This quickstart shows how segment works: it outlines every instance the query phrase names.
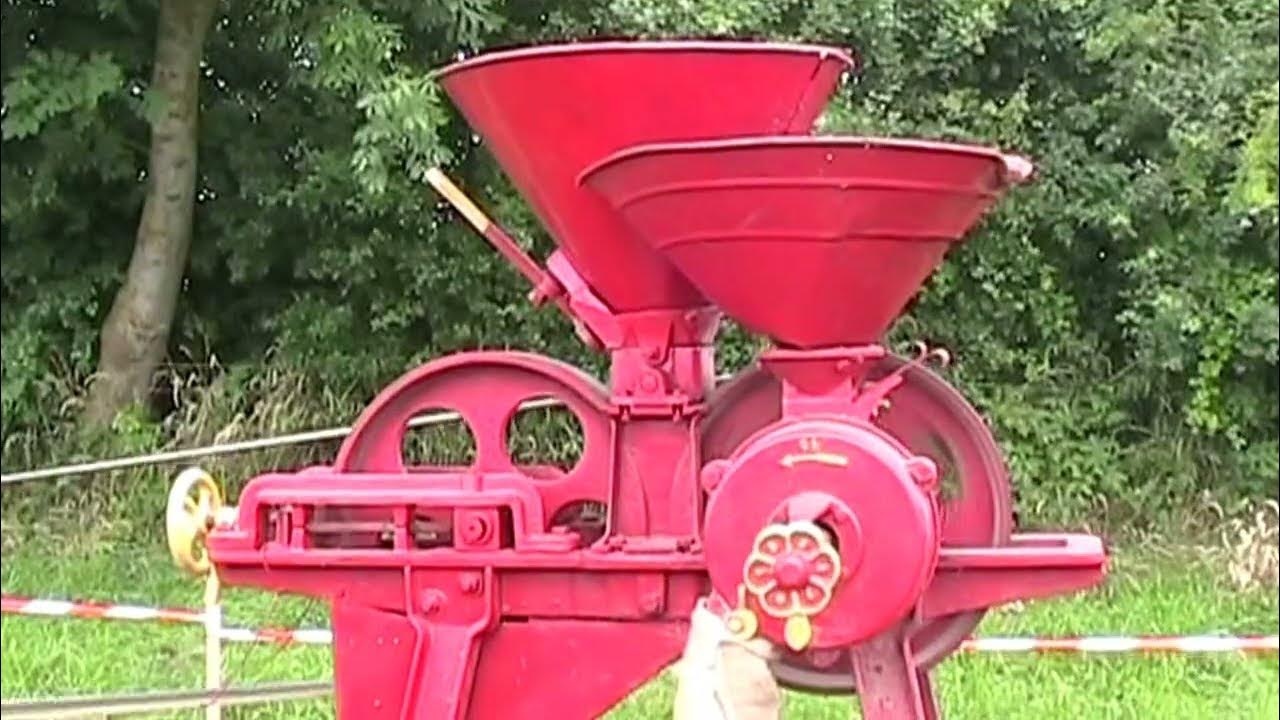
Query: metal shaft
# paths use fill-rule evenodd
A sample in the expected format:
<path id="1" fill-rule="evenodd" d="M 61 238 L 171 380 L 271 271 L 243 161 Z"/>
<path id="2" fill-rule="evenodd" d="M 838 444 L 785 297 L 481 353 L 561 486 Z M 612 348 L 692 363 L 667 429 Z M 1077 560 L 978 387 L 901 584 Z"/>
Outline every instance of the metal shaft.
<path id="1" fill-rule="evenodd" d="M 217 691 L 201 690 L 180 690 L 106 696 L 79 697 L 33 700 L 7 700 L 0 703 L 0 714 L 7 720 L 47 720 L 92 717 L 112 717 L 128 714 L 149 713 L 202 707 L 215 702 L 225 706 L 301 700 L 324 697 L 332 693 L 332 684 L 327 682 L 296 682 L 237 688 L 225 688 Z"/>

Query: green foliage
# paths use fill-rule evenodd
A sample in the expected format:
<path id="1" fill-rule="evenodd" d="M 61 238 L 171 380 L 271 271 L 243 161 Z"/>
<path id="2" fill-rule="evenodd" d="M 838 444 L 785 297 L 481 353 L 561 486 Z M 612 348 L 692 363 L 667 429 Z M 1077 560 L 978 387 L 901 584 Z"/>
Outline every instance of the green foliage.
<path id="1" fill-rule="evenodd" d="M 168 442 L 191 438 L 174 395 L 214 381 L 220 386 L 199 403 L 239 434 L 265 429 L 264 413 L 282 398 L 262 378 L 292 378 L 311 411 L 283 415 L 312 425 L 344 423 L 382 385 L 414 363 L 461 348 L 523 346 L 598 368 L 554 312 L 527 309 L 522 281 L 420 182 L 426 168 L 441 163 L 537 255 L 549 250 L 549 238 L 430 78 L 431 69 L 486 48 L 598 36 L 729 36 L 830 43 L 858 49 L 864 73 L 841 88 L 821 132 L 920 136 L 997 145 L 1035 160 L 1037 181 L 1015 192 L 950 259 L 892 334 L 895 342 L 921 338 L 951 347 L 960 361 L 951 376 L 991 421 L 1010 454 L 1025 517 L 1051 520 L 1106 505 L 1112 512 L 1149 518 L 1201 491 L 1273 495 L 1277 490 L 1280 221 L 1277 216 L 1277 12 L 1264 0 L 1155 0 L 1137 5 L 1116 0 L 937 0 L 927 3 L 729 0 L 514 2 L 491 0 L 271 0 L 224 4 L 208 39 L 201 112 L 200 183 L 193 250 L 160 407 Z M 93 367 L 97 331 L 129 256 L 141 202 L 153 6 L 135 0 L 92 3 L 13 2 L 3 6 L 3 296 L 3 427 L 5 468 L 36 464 L 65 431 L 68 410 Z M 731 326 L 722 337 L 721 366 L 746 364 L 760 341 Z"/>
<path id="2" fill-rule="evenodd" d="M 7 113 L 3 123 L 4 140 L 20 139 L 36 135 L 46 123 L 64 115 L 70 116 L 71 123 L 80 123 L 79 129 L 88 129 L 85 121 L 91 117 L 99 100 L 119 87 L 122 81 L 121 70 L 106 54 L 96 53 L 83 60 L 59 49 L 48 51 L 34 50 L 12 76 L 6 79 L 4 94 Z"/>

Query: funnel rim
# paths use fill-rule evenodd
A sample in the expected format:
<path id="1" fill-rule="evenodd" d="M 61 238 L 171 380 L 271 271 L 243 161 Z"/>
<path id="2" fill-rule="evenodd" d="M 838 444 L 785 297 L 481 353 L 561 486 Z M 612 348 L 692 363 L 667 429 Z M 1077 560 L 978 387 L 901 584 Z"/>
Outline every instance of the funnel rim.
<path id="1" fill-rule="evenodd" d="M 1014 185 L 1031 176 L 1031 162 L 1022 156 L 1007 154 L 993 147 L 966 143 L 921 139 L 862 136 L 769 135 L 765 136 L 745 136 L 704 140 L 645 143 L 627 147 L 591 164 L 577 175 L 576 183 L 581 187 L 588 185 L 591 176 L 612 166 L 636 158 L 656 154 L 690 153 L 707 151 L 760 148 L 783 146 L 821 147 L 826 146 L 843 149 L 851 147 L 912 151 L 922 151 L 984 158 L 1001 163 L 1003 180 L 1006 185 Z"/>
<path id="2" fill-rule="evenodd" d="M 860 69 L 855 52 L 832 46 L 803 43 L 771 42 L 762 43 L 744 40 L 669 40 L 615 40 L 526 45 L 487 52 L 449 64 L 432 72 L 432 77 L 438 80 L 477 67 L 532 58 L 553 57 L 563 55 L 586 55 L 616 52 L 646 52 L 679 51 L 687 52 L 786 53 L 801 55 L 815 55 L 822 61 L 833 60 L 856 72 Z"/>

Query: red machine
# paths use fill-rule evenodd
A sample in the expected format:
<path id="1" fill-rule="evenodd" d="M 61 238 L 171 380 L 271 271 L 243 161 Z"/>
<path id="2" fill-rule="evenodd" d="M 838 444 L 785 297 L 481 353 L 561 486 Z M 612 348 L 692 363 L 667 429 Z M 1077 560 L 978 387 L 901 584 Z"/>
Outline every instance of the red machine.
<path id="1" fill-rule="evenodd" d="M 992 435 L 973 407 L 924 363 L 942 352 L 900 359 L 877 342 L 948 251 L 1008 188 L 1030 176 L 1029 162 L 987 148 L 939 143 L 811 135 L 815 120 L 854 60 L 839 49 L 729 42 L 614 42 L 527 49 L 484 55 L 443 69 L 440 82 L 556 239 L 560 249 L 540 266 L 438 172 L 430 180 L 535 286 L 535 300 L 553 302 L 571 317 L 583 338 L 610 356 L 608 385 L 556 360 L 521 352 L 463 352 L 425 364 L 390 385 L 366 409 L 331 466 L 258 476 L 245 487 L 236 510 L 194 518 L 211 562 L 225 582 L 326 598 L 332 603 L 339 716 L 346 718 L 562 718 L 597 717 L 679 657 L 695 602 L 707 595 L 738 637 L 764 637 L 786 649 L 775 673 L 791 688 L 858 693 L 868 720 L 925 720 L 939 717 L 927 673 L 964 641 L 992 605 L 1084 589 L 1102 580 L 1107 557 L 1095 536 L 1013 533 L 1008 474 Z M 548 398 L 571 410 L 584 430 L 582 456 L 574 467 L 522 466 L 508 452 L 509 422 L 523 403 Z M 407 467 L 401 445 L 412 418 L 432 410 L 456 411 L 475 440 L 476 457 L 469 467 Z M 775 342 L 754 366 L 719 386 L 714 381 L 714 339 L 722 313 Z"/>

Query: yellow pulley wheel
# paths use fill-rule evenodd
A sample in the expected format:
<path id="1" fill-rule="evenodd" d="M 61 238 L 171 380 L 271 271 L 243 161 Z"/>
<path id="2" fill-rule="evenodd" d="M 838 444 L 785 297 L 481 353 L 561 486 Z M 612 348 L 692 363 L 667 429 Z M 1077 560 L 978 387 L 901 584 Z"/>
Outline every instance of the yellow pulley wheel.
<path id="1" fill-rule="evenodd" d="M 178 566 L 195 575 L 207 575 L 212 567 L 204 542 L 223 511 L 224 500 L 217 482 L 206 472 L 199 468 L 189 468 L 178 476 L 170 491 L 166 508 L 166 535 L 171 555 Z"/>

